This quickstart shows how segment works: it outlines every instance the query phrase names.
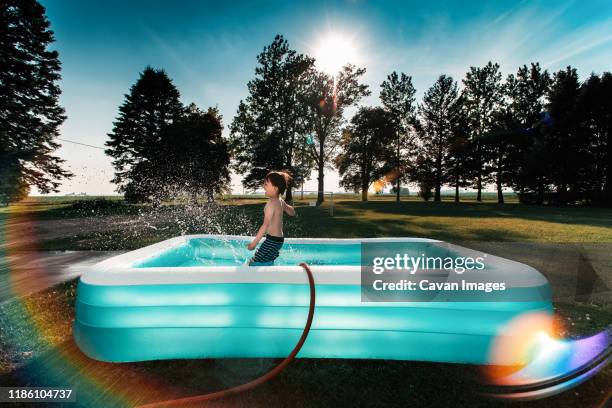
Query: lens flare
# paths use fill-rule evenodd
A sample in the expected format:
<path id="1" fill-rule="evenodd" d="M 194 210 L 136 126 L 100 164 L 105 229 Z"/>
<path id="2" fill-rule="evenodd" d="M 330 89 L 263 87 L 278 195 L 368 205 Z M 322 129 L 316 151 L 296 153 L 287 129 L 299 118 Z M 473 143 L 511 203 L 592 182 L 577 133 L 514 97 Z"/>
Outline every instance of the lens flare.
<path id="1" fill-rule="evenodd" d="M 397 169 L 393 169 L 387 173 L 382 177 L 378 180 L 374 181 L 373 186 L 375 193 L 378 193 L 383 190 L 386 185 L 392 183 L 397 180 L 397 179 L 400 175 L 400 171 Z"/>
<path id="2" fill-rule="evenodd" d="M 137 364 L 106 364 L 91 360 L 80 351 L 71 338 L 75 284 L 69 283 L 58 286 L 58 279 L 45 266 L 44 258 L 37 256 L 42 250 L 37 243 L 42 238 L 36 235 L 39 227 L 34 213 L 25 211 L 13 211 L 0 221 L 0 286 L 6 299 L 0 309 L 0 320 L 2 324 L 3 352 L 10 357 L 9 366 L 0 366 L 15 385 L 50 386 L 55 384 L 75 389 L 80 406 L 133 406 L 151 401 L 164 400 L 171 396 L 187 395 L 192 390 L 168 380 L 165 370 L 148 370 Z M 200 221 L 211 218 L 208 212 L 201 217 L 192 217 Z M 36 288 L 49 288 L 38 292 L 32 290 L 34 282 Z M 238 225 L 240 220 L 231 219 L 232 224 Z M 23 258 L 27 255 L 27 266 Z"/>
<path id="3" fill-rule="evenodd" d="M 522 315 L 509 323 L 496 339 L 491 349 L 490 360 L 491 366 L 484 368 L 491 384 L 497 387 L 493 393 L 500 397 L 518 399 L 533 399 L 556 394 L 579 384 L 599 372 L 609 361 L 612 354 L 612 336 L 608 330 L 586 338 L 572 340 L 559 338 L 554 334 L 561 331 L 557 321 L 552 316 L 542 313 Z"/>

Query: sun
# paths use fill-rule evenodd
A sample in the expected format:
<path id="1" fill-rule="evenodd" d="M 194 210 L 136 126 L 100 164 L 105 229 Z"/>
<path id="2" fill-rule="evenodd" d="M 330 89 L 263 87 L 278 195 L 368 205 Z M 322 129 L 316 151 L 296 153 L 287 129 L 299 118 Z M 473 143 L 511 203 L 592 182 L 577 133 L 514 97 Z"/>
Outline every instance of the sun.
<path id="1" fill-rule="evenodd" d="M 336 75 L 341 69 L 345 65 L 349 63 L 356 64 L 358 55 L 354 41 L 346 36 L 338 33 L 329 33 L 320 40 L 314 50 L 315 63 L 318 68 L 330 75 Z"/>

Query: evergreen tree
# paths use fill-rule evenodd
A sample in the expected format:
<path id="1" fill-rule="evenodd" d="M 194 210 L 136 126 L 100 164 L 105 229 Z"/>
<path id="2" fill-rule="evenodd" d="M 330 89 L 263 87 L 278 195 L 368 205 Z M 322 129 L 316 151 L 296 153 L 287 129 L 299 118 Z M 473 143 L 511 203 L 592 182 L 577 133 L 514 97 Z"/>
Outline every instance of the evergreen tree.
<path id="1" fill-rule="evenodd" d="M 415 109 L 414 104 L 416 91 L 412 83 L 412 78 L 403 73 L 399 76 L 395 71 L 386 77 L 388 78 L 381 85 L 381 89 L 380 98 L 383 105 L 390 115 L 394 122 L 395 128 L 395 174 L 396 178 L 395 183 L 396 201 L 400 201 L 401 185 L 402 181 L 408 181 L 408 170 L 410 167 L 410 159 L 408 156 L 408 152 L 414 149 L 414 144 L 410 137 L 415 120 Z"/>
<path id="2" fill-rule="evenodd" d="M 147 163 L 159 163 L 159 168 L 155 170 L 158 175 L 158 183 L 164 190 L 167 197 L 171 197 L 178 192 L 186 192 L 194 202 L 199 195 L 204 195 L 209 202 L 214 201 L 215 195 L 221 192 L 230 180 L 229 169 L 230 160 L 228 143 L 222 136 L 223 125 L 221 116 L 216 108 L 209 108 L 207 112 L 202 112 L 193 102 L 188 108 L 184 117 L 180 120 L 167 126 L 162 130 L 159 145 L 155 153 L 161 156 Z"/>
<path id="3" fill-rule="evenodd" d="M 48 50 L 54 39 L 43 5 L 34 0 L 4 0 L 0 6 L 0 203 L 5 203 L 25 197 L 28 193 L 31 186 L 36 186 L 41 193 L 56 192 L 61 180 L 69 178 L 73 175 L 60 166 L 65 161 L 52 154 L 60 145 L 53 140 L 59 135 L 59 127 L 65 119 L 64 110 L 59 104 L 60 89 L 58 85 L 61 67 L 57 51 Z"/>
<path id="4" fill-rule="evenodd" d="M 516 148 L 520 145 L 519 135 L 515 130 L 515 126 L 514 117 L 508 107 L 502 105 L 499 110 L 493 113 L 493 121 L 492 129 L 481 137 L 481 143 L 485 156 L 484 174 L 493 174 L 497 193 L 498 203 L 504 204 L 503 187 L 508 184 L 513 175 L 516 170 L 514 163 L 518 153 Z"/>
<path id="5" fill-rule="evenodd" d="M 451 134 L 448 141 L 448 153 L 446 161 L 446 181 L 455 187 L 454 200 L 457 204 L 460 201 L 459 188 L 469 186 L 467 175 L 469 171 L 469 126 L 467 114 L 463 102 L 463 97 L 460 95 L 455 105 L 455 110 L 456 116 L 451 127 Z"/>
<path id="6" fill-rule="evenodd" d="M 501 77 L 499 70 L 499 65 L 489 62 L 485 67 L 471 67 L 463 80 L 464 88 L 463 94 L 470 125 L 470 134 L 472 173 L 477 191 L 477 201 L 482 201 L 482 188 L 487 181 L 484 167 L 486 162 L 486 154 L 482 141 L 482 137 L 494 128 L 494 112 L 498 109 L 503 97 Z"/>
<path id="7" fill-rule="evenodd" d="M 395 137 L 395 125 L 394 118 L 382 108 L 361 107 L 351 120 L 351 124 L 343 131 L 343 135 L 340 145 L 341 152 L 335 159 L 341 178 L 340 185 L 346 188 L 355 190 L 360 189 L 362 194 L 362 201 L 368 201 L 368 189 L 373 182 L 381 177 L 396 165 L 393 150 L 388 148 Z"/>
<path id="8" fill-rule="evenodd" d="M 306 110 L 304 98 L 307 77 L 314 64 L 314 60 L 289 48 L 288 41 L 278 34 L 274 40 L 257 58 L 259 65 L 255 71 L 256 77 L 248 83 L 249 95 L 245 101 L 241 101 L 231 127 L 232 148 L 235 159 L 234 168 L 241 174 L 246 174 L 242 184 L 249 188 L 254 188 L 261 185 L 267 171 L 283 169 L 289 171 L 293 176 L 295 182 L 303 181 L 310 172 L 313 163 L 305 157 L 307 129 L 305 120 Z M 292 199 L 292 186 L 288 187 L 286 194 L 288 202 Z"/>
<path id="9" fill-rule="evenodd" d="M 582 130 L 578 101 L 580 86 L 576 69 L 569 66 L 565 69 L 554 73 L 548 96 L 549 102 L 547 108 L 552 120 L 551 125 L 547 127 L 546 142 L 547 154 L 554 159 L 554 165 L 550 167 L 550 179 L 556 190 L 554 201 L 562 205 L 580 198 L 583 189 L 582 182 L 587 171 L 589 151 L 588 138 L 584 137 Z"/>
<path id="10" fill-rule="evenodd" d="M 434 201 L 441 201 L 441 186 L 446 181 L 447 171 L 447 163 L 449 152 L 450 142 L 453 137 L 456 124 L 459 118 L 460 108 L 457 84 L 452 78 L 442 74 L 431 88 L 427 90 L 418 109 L 420 122 L 419 133 L 420 142 L 423 152 L 424 160 L 428 160 L 432 163 L 429 167 L 433 170 Z"/>
<path id="11" fill-rule="evenodd" d="M 330 165 L 329 161 L 334 157 L 338 146 L 342 138 L 341 128 L 343 123 L 344 110 L 358 103 L 362 97 L 370 95 L 368 86 L 359 82 L 366 70 L 349 64 L 343 67 L 341 71 L 335 77 L 319 71 L 311 70 L 309 75 L 305 102 L 308 110 L 308 123 L 313 132 L 313 143 L 308 145 L 308 155 L 315 163 L 317 170 L 318 187 L 317 206 L 324 202 L 324 169 Z"/>
<path id="12" fill-rule="evenodd" d="M 415 159 L 415 179 L 417 182 L 419 189 L 417 194 L 425 201 L 429 201 L 433 195 L 431 191 L 435 184 L 435 171 L 432 167 L 433 163 L 430 157 L 428 157 L 420 152 Z"/>
<path id="13" fill-rule="evenodd" d="M 106 153 L 114 159 L 115 175 L 112 182 L 118 185 L 118 191 L 125 194 L 126 199 L 133 201 L 145 201 L 154 199 L 158 189 L 158 170 L 166 161 L 161 162 L 155 161 L 163 157 L 163 151 L 159 151 L 161 134 L 165 127 L 180 120 L 184 112 L 184 108 L 180 101 L 180 94 L 164 70 L 157 70 L 147 66 L 135 84 L 130 89 L 130 93 L 125 95 L 125 100 L 119 109 L 119 114 L 115 122 L 112 132 L 108 134 L 110 140 L 106 142 L 107 149 Z"/>
<path id="14" fill-rule="evenodd" d="M 588 144 L 589 157 L 585 177 L 585 183 L 589 198 L 594 202 L 612 204 L 612 107 L 612 73 L 605 72 L 600 76 L 593 74 L 581 85 L 578 104 L 580 111 L 583 131 Z"/>
<path id="15" fill-rule="evenodd" d="M 508 181 L 518 194 L 521 201 L 534 201 L 542 205 L 549 176 L 550 161 L 545 151 L 543 113 L 547 95 L 551 80 L 547 71 L 541 69 L 539 63 L 531 63 L 530 68 L 525 65 L 519 68 L 516 75 L 510 74 L 507 78 L 504 89 L 508 103 L 507 134 L 513 134 L 514 141 L 508 159 L 509 165 L 513 168 Z"/>

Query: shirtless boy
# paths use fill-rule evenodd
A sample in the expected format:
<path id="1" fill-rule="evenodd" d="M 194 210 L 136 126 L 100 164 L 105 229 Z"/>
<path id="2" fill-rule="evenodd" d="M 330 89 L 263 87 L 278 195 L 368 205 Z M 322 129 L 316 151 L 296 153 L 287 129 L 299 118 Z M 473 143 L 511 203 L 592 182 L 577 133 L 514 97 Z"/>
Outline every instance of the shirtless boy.
<path id="1" fill-rule="evenodd" d="M 292 178 L 286 172 L 271 171 L 266 175 L 263 187 L 266 196 L 270 198 L 264 209 L 264 221 L 254 239 L 248 244 L 247 248 L 252 252 L 265 234 L 265 239 L 254 255 L 247 264 L 254 266 L 271 265 L 278 256 L 284 241 L 283 230 L 283 214 L 286 213 L 290 216 L 294 216 L 295 212 L 294 208 L 286 203 L 280 196 L 286 191 L 287 187 Z"/>

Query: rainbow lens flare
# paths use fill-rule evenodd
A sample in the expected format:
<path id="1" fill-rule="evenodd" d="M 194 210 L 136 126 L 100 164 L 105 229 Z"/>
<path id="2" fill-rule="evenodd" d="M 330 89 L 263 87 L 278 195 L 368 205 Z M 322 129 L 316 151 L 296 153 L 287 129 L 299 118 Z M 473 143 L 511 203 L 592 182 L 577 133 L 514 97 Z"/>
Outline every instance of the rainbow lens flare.
<path id="1" fill-rule="evenodd" d="M 1 385 L 65 387 L 73 388 L 77 394 L 78 406 L 109 406 L 124 407 L 133 406 L 151 400 L 165 399 L 169 395 L 181 395 L 187 392 L 183 387 L 169 383 L 163 374 L 148 373 L 131 365 L 113 365 L 94 362 L 84 356 L 70 337 L 73 313 L 69 304 L 73 302 L 74 287 L 62 288 L 54 287 L 57 283 L 45 268 L 44 262 L 37 255 L 39 250 L 35 233 L 34 217 L 27 212 L 23 214 L 9 213 L 5 219 L 0 219 L 0 286 L 3 290 L 5 299 L 0 305 L 0 334 L 3 338 L 3 353 L 10 356 L 31 355 L 34 349 L 41 352 L 33 359 L 22 358 L 23 365 L 10 370 L 10 366 L 2 366 L 6 361 L 0 361 L 0 371 L 7 382 Z M 35 294 L 32 290 L 32 282 L 37 282 L 37 288 L 46 287 L 51 288 Z M 29 267 L 25 271 L 22 264 L 26 254 Z"/>
<path id="2" fill-rule="evenodd" d="M 597 373 L 609 362 L 612 356 L 612 328 L 589 337 L 578 339 L 559 339 L 555 337 L 553 318 L 544 314 L 527 314 L 519 317 L 510 323 L 496 340 L 491 350 L 491 363 L 493 368 L 485 369 L 492 386 L 489 394 L 508 399 L 536 399 L 556 394 L 576 386 Z"/>

